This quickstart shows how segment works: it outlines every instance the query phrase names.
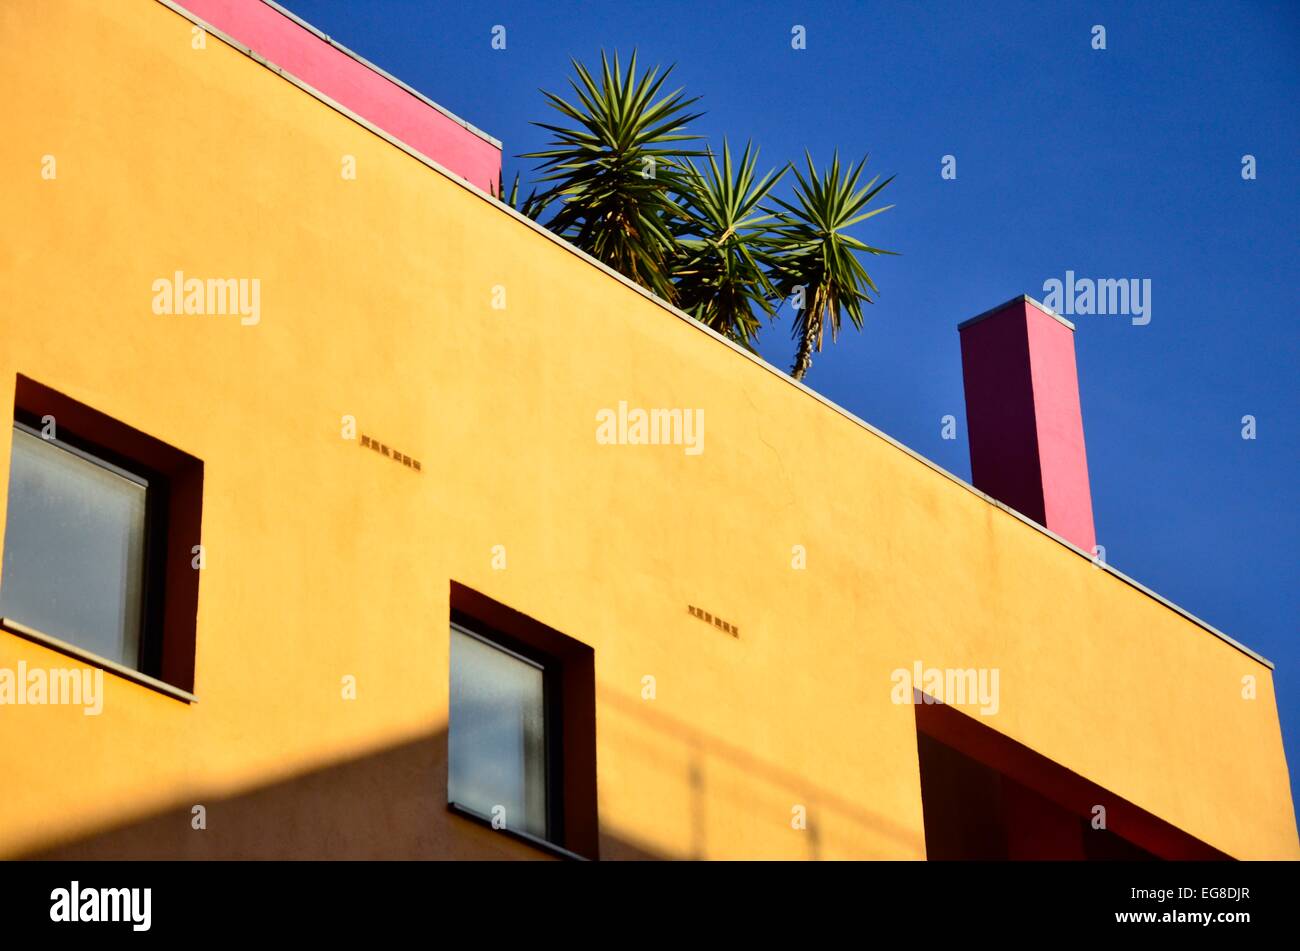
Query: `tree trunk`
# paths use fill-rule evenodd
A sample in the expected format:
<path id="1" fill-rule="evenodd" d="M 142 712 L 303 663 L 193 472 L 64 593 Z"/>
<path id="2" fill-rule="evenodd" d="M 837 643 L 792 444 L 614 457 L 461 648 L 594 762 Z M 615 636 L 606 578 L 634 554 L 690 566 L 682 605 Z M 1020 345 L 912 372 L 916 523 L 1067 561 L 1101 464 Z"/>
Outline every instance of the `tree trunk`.
<path id="1" fill-rule="evenodd" d="M 817 333 L 817 327 L 813 326 L 813 322 L 809 319 L 804 325 L 800 339 L 795 361 L 791 371 L 791 376 L 796 380 L 801 381 L 811 366 L 814 343 Z"/>

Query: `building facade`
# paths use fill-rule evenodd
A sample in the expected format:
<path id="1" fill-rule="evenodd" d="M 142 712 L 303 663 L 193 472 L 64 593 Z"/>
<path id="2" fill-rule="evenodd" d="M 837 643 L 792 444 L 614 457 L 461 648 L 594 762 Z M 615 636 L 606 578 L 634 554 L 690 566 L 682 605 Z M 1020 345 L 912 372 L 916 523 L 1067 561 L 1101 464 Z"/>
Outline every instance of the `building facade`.
<path id="1" fill-rule="evenodd" d="M 262 0 L 50 0 L 0 6 L 0 69 L 9 146 L 0 151 L 0 415 L 0 477 L 5 557 L 0 580 L 0 743 L 0 855 L 9 857 L 354 858 L 1296 858 L 1300 853 L 1269 663 L 1095 558 L 1070 330 L 1036 303 L 1016 300 L 961 330 L 979 492 L 511 212 L 485 194 L 501 168 L 498 144 Z M 70 671 L 84 671 L 82 703 L 69 701 Z"/>

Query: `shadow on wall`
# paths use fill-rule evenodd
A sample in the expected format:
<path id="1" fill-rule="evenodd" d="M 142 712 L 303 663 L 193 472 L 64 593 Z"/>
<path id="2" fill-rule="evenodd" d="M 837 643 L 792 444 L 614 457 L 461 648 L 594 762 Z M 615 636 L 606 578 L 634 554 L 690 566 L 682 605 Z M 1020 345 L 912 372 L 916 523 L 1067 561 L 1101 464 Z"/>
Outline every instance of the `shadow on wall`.
<path id="1" fill-rule="evenodd" d="M 442 731 L 230 796 L 210 797 L 197 793 L 159 812 L 106 828 L 62 837 L 56 836 L 15 858 L 46 860 L 127 859 L 543 859 L 550 854 L 447 810 L 447 733 Z M 602 824 L 599 844 L 601 860 L 734 858 L 739 857 L 801 859 L 925 855 L 917 833 L 837 793 L 813 785 L 799 775 L 681 721 L 652 711 L 638 699 L 599 689 L 602 745 L 617 761 L 622 815 Z M 192 829 L 194 805 L 205 806 L 206 829 Z M 805 827 L 797 830 L 791 822 L 794 804 L 806 811 Z M 627 816 L 641 817 L 636 826 L 625 826 Z"/>
<path id="2" fill-rule="evenodd" d="M 779 859 L 796 860 L 898 858 L 925 858 L 923 830 L 908 828 L 886 814 L 864 807 L 872 801 L 866 790 L 836 791 L 814 783 L 798 773 L 678 719 L 655 711 L 654 704 L 600 685 L 597 689 L 602 750 L 618 760 L 614 767 L 623 780 L 623 795 L 630 799 L 640 795 L 632 814 L 646 817 L 643 829 L 619 821 L 620 836 L 642 844 L 650 851 L 692 859 Z M 602 858 L 616 857 L 608 840 L 602 837 Z"/>
<path id="3" fill-rule="evenodd" d="M 147 817 L 38 848 L 17 858 L 45 860 L 150 859 L 304 859 L 322 860 L 409 859 L 548 859 L 549 854 L 449 811 L 446 806 L 447 748 L 445 730 L 421 738 L 226 798 L 195 797 Z M 610 857 L 651 859 L 660 857 L 607 837 L 601 844 Z M 206 830 L 192 829 L 194 804 L 206 807 Z"/>

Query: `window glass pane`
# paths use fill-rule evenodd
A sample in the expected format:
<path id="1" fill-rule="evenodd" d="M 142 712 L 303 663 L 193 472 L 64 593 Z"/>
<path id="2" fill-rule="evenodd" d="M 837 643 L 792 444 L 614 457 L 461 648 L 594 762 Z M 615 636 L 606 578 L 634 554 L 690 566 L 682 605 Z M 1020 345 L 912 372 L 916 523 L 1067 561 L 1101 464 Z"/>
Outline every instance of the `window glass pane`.
<path id="1" fill-rule="evenodd" d="M 146 488 L 39 437 L 14 428 L 2 573 L 0 577 L 0 614 L 132 668 L 138 667 L 143 605 Z"/>
<path id="2" fill-rule="evenodd" d="M 449 799 L 491 818 L 497 806 L 504 807 L 506 828 L 546 837 L 546 765 L 543 670 L 489 644 L 452 628 L 449 742 Z"/>

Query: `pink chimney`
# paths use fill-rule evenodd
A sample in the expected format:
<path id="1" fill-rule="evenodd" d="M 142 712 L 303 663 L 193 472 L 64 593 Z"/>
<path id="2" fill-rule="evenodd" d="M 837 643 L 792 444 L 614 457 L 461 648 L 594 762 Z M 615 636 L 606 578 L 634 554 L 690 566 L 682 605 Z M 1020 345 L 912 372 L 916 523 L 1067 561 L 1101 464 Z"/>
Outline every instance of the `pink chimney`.
<path id="1" fill-rule="evenodd" d="M 1074 325 L 1023 294 L 959 325 L 973 484 L 980 490 L 1039 523 L 1092 555 L 1096 543 L 1082 422 L 1074 343 Z"/>

